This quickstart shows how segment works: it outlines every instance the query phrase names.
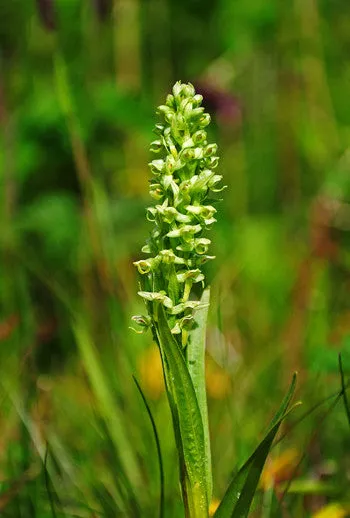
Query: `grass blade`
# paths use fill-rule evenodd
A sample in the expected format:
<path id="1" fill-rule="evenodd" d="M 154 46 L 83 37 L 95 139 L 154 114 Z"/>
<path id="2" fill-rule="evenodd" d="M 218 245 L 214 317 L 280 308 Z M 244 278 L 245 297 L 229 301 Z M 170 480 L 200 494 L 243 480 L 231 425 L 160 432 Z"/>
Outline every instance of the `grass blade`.
<path id="1" fill-rule="evenodd" d="M 105 421 L 114 443 L 115 447 L 119 454 L 123 469 L 131 483 L 135 487 L 139 486 L 140 482 L 139 468 L 137 462 L 136 457 L 132 448 L 124 426 L 122 416 L 114 401 L 110 390 L 108 386 L 94 345 L 85 327 L 80 323 L 76 322 L 73 329 L 80 352 L 94 393 L 99 403 L 99 408 L 102 416 Z"/>
<path id="2" fill-rule="evenodd" d="M 160 491 L 159 514 L 159 518 L 164 518 L 164 473 L 162 457 L 159 437 L 154 419 L 150 408 L 146 398 L 139 383 L 137 379 L 133 376 L 134 381 L 140 393 L 151 423 L 153 431 L 156 444 L 157 453 L 159 466 L 160 482 Z"/>
<path id="3" fill-rule="evenodd" d="M 47 443 L 46 448 L 44 460 L 44 477 L 45 485 L 47 493 L 49 500 L 51 512 L 53 518 L 57 518 L 57 514 L 55 509 L 54 494 L 58 501 L 58 498 L 56 492 L 53 492 L 50 487 L 51 486 L 50 481 L 50 477 L 47 468 L 47 464 L 49 452 L 49 448 Z"/>
<path id="4" fill-rule="evenodd" d="M 350 426 L 350 407 L 348 398 L 346 390 L 347 386 L 346 386 L 344 373 L 343 369 L 341 353 L 340 352 L 338 358 L 339 364 L 339 368 L 341 380 L 342 396 L 349 426 Z"/>
<path id="5" fill-rule="evenodd" d="M 264 438 L 250 457 L 237 473 L 231 482 L 227 490 L 221 503 L 214 516 L 216 518 L 247 518 L 250 507 L 258 485 L 261 473 L 270 450 L 274 439 L 283 420 L 289 412 L 288 408 L 294 393 L 296 382 L 296 375 L 294 374 L 290 387 L 280 407 L 272 420 L 270 429 Z"/>
<path id="6" fill-rule="evenodd" d="M 279 408 L 275 414 L 270 424 L 270 428 L 271 428 L 282 418 L 287 411 L 292 400 L 295 391 L 297 378 L 297 374 L 295 373 L 294 372 L 292 379 L 289 389 L 282 402 Z"/>

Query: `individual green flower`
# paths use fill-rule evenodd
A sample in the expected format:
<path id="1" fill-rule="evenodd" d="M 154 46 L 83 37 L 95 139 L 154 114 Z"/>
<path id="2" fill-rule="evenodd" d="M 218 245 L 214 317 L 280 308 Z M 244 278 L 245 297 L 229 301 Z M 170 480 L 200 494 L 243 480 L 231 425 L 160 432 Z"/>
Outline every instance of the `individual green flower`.
<path id="1" fill-rule="evenodd" d="M 158 112 L 163 119 L 163 123 L 157 123 L 154 130 L 158 138 L 151 143 L 150 150 L 159 156 L 148 164 L 152 174 L 150 185 L 150 195 L 156 200 L 156 204 L 147 209 L 147 219 L 154 225 L 147 243 L 141 250 L 152 257 L 134 262 L 140 275 L 140 288 L 139 295 L 144 299 L 150 316 L 154 315 L 153 304 L 162 304 L 167 314 L 169 326 L 179 343 L 185 347 L 189 328 L 193 320 L 193 313 L 200 303 L 191 300 L 193 283 L 201 283 L 204 288 L 205 277 L 201 269 L 203 264 L 215 257 L 207 254 L 211 242 L 204 234 L 215 221 L 216 210 L 212 204 L 215 194 L 226 187 L 218 185 L 222 179 L 222 175 L 216 175 L 214 171 L 218 165 L 217 144 L 208 142 L 205 128 L 210 122 L 210 117 L 201 105 L 203 97 L 195 93 L 194 85 L 177 82 L 173 88 L 172 94 L 167 96 L 166 103 L 158 107 Z M 139 319 L 141 324 L 145 329 L 145 322 Z"/>

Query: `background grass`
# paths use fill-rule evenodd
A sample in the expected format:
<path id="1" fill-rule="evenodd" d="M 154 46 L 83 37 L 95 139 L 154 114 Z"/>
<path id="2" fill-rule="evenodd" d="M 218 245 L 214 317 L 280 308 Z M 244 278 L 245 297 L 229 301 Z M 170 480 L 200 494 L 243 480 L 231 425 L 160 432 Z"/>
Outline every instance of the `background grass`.
<path id="1" fill-rule="evenodd" d="M 206 270 L 214 291 L 208 333 L 208 386 L 215 496 L 221 498 L 231 474 L 236 471 L 260 440 L 295 370 L 299 372 L 299 396 L 304 403 L 283 427 L 288 435 L 275 449 L 255 507 L 256 516 L 310 516 L 332 499 L 347 505 L 350 467 L 348 422 L 340 399 L 334 408 L 332 398 L 294 428 L 293 421 L 324 398 L 341 390 L 337 352 L 342 352 L 345 381 L 350 369 L 349 141 L 350 131 L 349 75 L 350 15 L 347 1 L 210 0 L 16 0 L 0 3 L 0 359 L 1 370 L 0 511 L 4 517 L 99 516 L 156 516 L 160 492 L 158 459 L 150 420 L 131 375 L 139 379 L 159 431 L 164 464 L 166 517 L 182 517 L 173 437 L 158 358 L 149 335 L 136 336 L 129 328 L 130 316 L 143 310 L 132 260 L 137 260 L 149 227 L 143 214 L 148 201 L 148 148 L 155 119 L 154 112 L 176 80 L 191 81 L 205 97 L 204 104 L 213 117 L 212 139 L 220 144 L 221 171 L 228 186 L 212 238 L 216 260 Z M 284 501 L 284 513 L 274 503 L 285 487 L 274 478 L 294 480 Z"/>

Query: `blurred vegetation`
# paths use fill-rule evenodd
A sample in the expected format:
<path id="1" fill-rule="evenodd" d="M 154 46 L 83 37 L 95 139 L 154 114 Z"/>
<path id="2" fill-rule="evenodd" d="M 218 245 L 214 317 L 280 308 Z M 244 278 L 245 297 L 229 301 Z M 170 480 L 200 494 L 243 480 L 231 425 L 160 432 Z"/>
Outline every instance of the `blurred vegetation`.
<path id="1" fill-rule="evenodd" d="M 159 496 L 158 463 L 151 423 L 131 375 L 138 379 L 149 402 L 160 436 L 164 465 L 167 518 L 182 516 L 174 443 L 158 359 L 148 335 L 136 336 L 129 328 L 131 315 L 140 309 L 134 265 L 149 228 L 143 214 L 148 198 L 148 146 L 152 138 L 154 107 L 162 102 L 175 80 L 191 81 L 205 97 L 204 104 L 214 118 L 215 141 L 220 144 L 221 171 L 228 186 L 212 238 L 217 259 L 207 267 L 214 293 L 208 336 L 208 389 L 215 487 L 214 494 L 220 499 L 230 477 L 258 443 L 295 369 L 299 371 L 299 397 L 305 402 L 284 427 L 285 438 L 274 448 L 252 516 L 310 517 L 330 501 L 338 512 L 326 516 L 345 516 L 349 508 L 350 434 L 340 392 L 338 353 L 342 353 L 345 378 L 350 373 L 350 104 L 348 100 L 350 32 L 350 10 L 346 0 L 293 0 L 289 2 L 254 0 L 16 0 L 0 2 L 0 353 L 1 366 L 0 511 L 3 517 L 98 516 L 156 516 Z M 304 412 L 333 395 L 297 425 Z"/>

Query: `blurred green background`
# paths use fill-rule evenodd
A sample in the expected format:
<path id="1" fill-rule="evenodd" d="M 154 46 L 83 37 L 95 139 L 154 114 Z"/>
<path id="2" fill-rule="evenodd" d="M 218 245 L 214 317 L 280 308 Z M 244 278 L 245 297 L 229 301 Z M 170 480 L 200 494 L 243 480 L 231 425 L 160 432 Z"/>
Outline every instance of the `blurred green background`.
<path id="1" fill-rule="evenodd" d="M 251 516 L 273 516 L 276 496 L 286 490 L 284 517 L 312 516 L 330 501 L 340 502 L 345 517 L 349 502 L 350 444 L 349 427 L 341 398 L 328 400 L 299 424 L 293 426 L 306 411 L 341 389 L 338 360 L 341 351 L 345 374 L 350 372 L 350 150 L 349 56 L 350 46 L 350 9 L 346 0 L 249 0 L 16 0 L 0 2 L 0 430 L 0 512 L 3 517 L 100 516 L 156 516 L 159 487 L 158 464 L 151 425 L 132 376 L 140 381 L 159 430 L 164 461 L 167 518 L 183 516 L 176 472 L 176 454 L 157 353 L 149 335 L 136 336 L 129 328 L 131 315 L 142 311 L 134 265 L 150 228 L 144 217 L 148 203 L 149 151 L 156 106 L 162 103 L 176 80 L 190 81 L 204 97 L 204 105 L 212 116 L 211 138 L 219 144 L 221 159 L 220 171 L 227 185 L 212 238 L 216 258 L 206 270 L 214 292 L 208 334 L 208 390 L 216 497 L 221 498 L 229 478 L 256 446 L 295 369 L 299 372 L 299 397 L 304 403 L 285 426 L 286 437 L 275 449 Z M 120 458 L 125 454 L 129 460 L 126 474 Z"/>

